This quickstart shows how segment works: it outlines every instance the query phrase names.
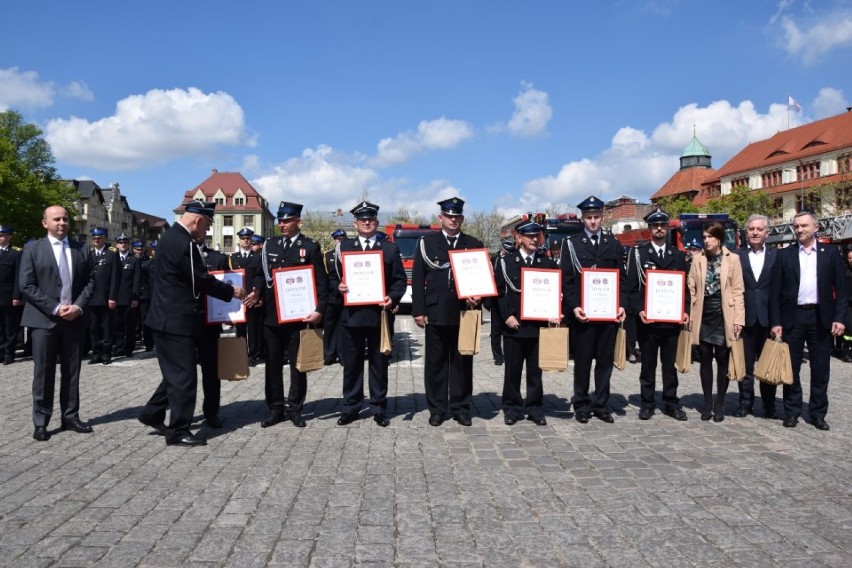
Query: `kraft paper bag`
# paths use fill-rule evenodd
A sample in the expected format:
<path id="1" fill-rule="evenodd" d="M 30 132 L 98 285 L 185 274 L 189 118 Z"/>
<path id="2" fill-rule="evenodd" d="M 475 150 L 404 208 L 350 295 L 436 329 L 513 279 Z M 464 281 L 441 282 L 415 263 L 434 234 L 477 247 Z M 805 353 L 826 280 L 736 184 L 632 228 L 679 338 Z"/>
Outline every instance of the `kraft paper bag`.
<path id="1" fill-rule="evenodd" d="M 759 381 L 770 384 L 775 385 L 779 384 L 780 378 L 777 374 L 772 372 L 772 368 L 778 359 L 781 342 L 773 339 L 767 339 L 764 344 L 761 354 L 755 364 L 754 371 L 754 375 Z"/>
<path id="2" fill-rule="evenodd" d="M 391 354 L 392 350 L 392 345 L 388 313 L 386 310 L 382 310 L 381 314 L 380 339 L 380 350 L 381 354 L 387 356 Z"/>
<path id="3" fill-rule="evenodd" d="M 778 375 L 780 384 L 787 385 L 793 385 L 793 373 L 789 347 L 787 343 L 782 342 L 779 349 L 778 356 L 776 360 L 780 370 Z"/>
<path id="4" fill-rule="evenodd" d="M 613 365 L 620 370 L 624 370 L 626 367 L 626 331 L 622 325 L 618 328 L 615 340 L 614 356 L 613 361 Z"/>
<path id="5" fill-rule="evenodd" d="M 461 311 L 458 342 L 458 350 L 460 354 L 468 356 L 477 354 L 480 350 L 481 312 L 479 309 Z"/>
<path id="6" fill-rule="evenodd" d="M 691 332 L 686 326 L 680 330 L 676 350 L 676 357 L 675 366 L 677 371 L 681 373 L 687 373 L 691 368 L 692 358 Z"/>
<path id="7" fill-rule="evenodd" d="M 304 330 L 300 331 L 300 341 L 296 364 L 296 368 L 301 372 L 306 372 L 322 369 L 324 360 L 323 351 L 322 329 L 309 328 Z"/>
<path id="8" fill-rule="evenodd" d="M 741 382 L 744 378 L 746 374 L 745 366 L 744 347 L 743 341 L 741 337 L 737 336 L 735 340 L 731 344 L 729 352 L 728 373 L 729 379 L 734 381 Z"/>
<path id="9" fill-rule="evenodd" d="M 244 380 L 250 376 L 250 372 L 245 337 L 220 337 L 218 340 L 217 350 L 218 350 L 217 360 L 218 376 L 220 380 L 227 380 L 231 381 Z"/>
<path id="10" fill-rule="evenodd" d="M 539 367 L 544 372 L 559 372 L 568 369 L 569 328 L 565 327 L 542 327 L 539 333 Z"/>

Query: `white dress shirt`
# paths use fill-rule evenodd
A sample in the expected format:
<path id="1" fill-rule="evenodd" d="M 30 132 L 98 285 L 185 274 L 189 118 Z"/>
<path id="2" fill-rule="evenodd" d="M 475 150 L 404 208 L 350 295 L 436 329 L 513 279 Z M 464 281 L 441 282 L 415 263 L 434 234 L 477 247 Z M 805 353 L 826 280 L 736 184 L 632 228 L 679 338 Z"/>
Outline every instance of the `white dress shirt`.
<path id="1" fill-rule="evenodd" d="M 818 243 L 814 241 L 811 247 L 806 248 L 798 244 L 799 250 L 800 279 L 797 302 L 799 305 L 808 304 L 814 304 L 818 303 L 817 281 L 817 247 Z"/>

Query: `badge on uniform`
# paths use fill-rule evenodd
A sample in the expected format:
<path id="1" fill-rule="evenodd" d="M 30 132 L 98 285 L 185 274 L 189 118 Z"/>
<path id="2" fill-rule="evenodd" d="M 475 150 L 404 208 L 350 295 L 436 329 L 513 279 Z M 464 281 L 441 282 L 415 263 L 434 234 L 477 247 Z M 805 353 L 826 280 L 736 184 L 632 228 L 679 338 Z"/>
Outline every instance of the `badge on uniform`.
<path id="1" fill-rule="evenodd" d="M 306 251 L 304 248 L 300 248 L 299 250 L 300 262 L 305 263 Z"/>

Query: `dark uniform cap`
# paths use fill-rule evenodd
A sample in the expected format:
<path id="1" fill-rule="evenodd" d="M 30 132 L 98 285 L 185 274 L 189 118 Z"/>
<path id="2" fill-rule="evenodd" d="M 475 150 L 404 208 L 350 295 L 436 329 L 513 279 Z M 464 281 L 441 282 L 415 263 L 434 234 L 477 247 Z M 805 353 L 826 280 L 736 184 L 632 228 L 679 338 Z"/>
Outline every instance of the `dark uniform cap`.
<path id="1" fill-rule="evenodd" d="M 4 224 L 0 224 L 0 234 L 13 234 L 13 229 L 9 226 Z"/>
<path id="2" fill-rule="evenodd" d="M 375 237 L 377 241 L 382 240 L 386 240 L 387 238 L 387 234 L 382 231 L 378 231 L 375 233 Z"/>
<path id="3" fill-rule="evenodd" d="M 346 238 L 346 233 L 343 229 L 338 229 L 331 233 L 331 237 L 334 239 L 342 238 Z"/>
<path id="4" fill-rule="evenodd" d="M 454 197 L 437 203 L 441 208 L 441 213 L 448 215 L 461 216 L 463 213 L 464 202 L 461 198 Z"/>
<path id="5" fill-rule="evenodd" d="M 649 226 L 653 224 L 660 224 L 658 223 L 668 224 L 670 219 L 668 215 L 663 210 L 657 209 L 647 215 L 644 219 Z"/>
<path id="6" fill-rule="evenodd" d="M 694 239 L 690 242 L 686 244 L 686 248 L 689 249 L 703 249 L 703 245 L 699 242 L 697 238 L 692 238 Z"/>
<path id="7" fill-rule="evenodd" d="M 303 205 L 299 204 L 281 201 L 277 213 L 277 220 L 284 220 L 296 217 L 300 217 Z"/>
<path id="8" fill-rule="evenodd" d="M 265 237 L 262 236 L 262 235 L 254 234 L 251 237 L 251 242 L 254 243 L 261 244 L 265 241 Z"/>
<path id="9" fill-rule="evenodd" d="M 248 227 L 244 227 L 244 228 L 239 231 L 238 231 L 237 235 L 240 237 L 250 237 L 254 235 L 254 231 Z"/>
<path id="10" fill-rule="evenodd" d="M 150 244 L 150 248 L 155 249 L 156 249 L 158 245 L 158 241 L 157 240 L 153 240 Z"/>
<path id="11" fill-rule="evenodd" d="M 542 230 L 540 225 L 534 222 L 526 222 L 519 224 L 516 228 L 517 232 L 522 235 L 540 235 Z"/>
<path id="12" fill-rule="evenodd" d="M 204 216 L 211 220 L 213 219 L 216 203 L 214 202 L 206 202 L 202 200 L 193 200 L 193 201 L 183 204 L 185 211 L 189 213 L 199 214 Z"/>
<path id="13" fill-rule="evenodd" d="M 93 237 L 102 236 L 106 236 L 107 232 L 106 228 L 100 227 L 95 227 L 90 230 L 90 235 Z"/>
<path id="14" fill-rule="evenodd" d="M 116 236 L 115 242 L 118 243 L 122 242 L 123 243 L 129 243 L 130 241 L 130 237 L 123 233 L 122 234 L 117 237 Z"/>
<path id="15" fill-rule="evenodd" d="M 140 241 L 136 240 L 138 241 L 133 241 L 132 246 L 132 248 L 142 248 L 143 246 L 143 245 L 142 241 Z"/>
<path id="16" fill-rule="evenodd" d="M 602 210 L 604 206 L 604 202 L 598 198 L 594 196 L 590 196 L 576 206 L 582 211 Z"/>
<path id="17" fill-rule="evenodd" d="M 354 215 L 356 219 L 369 219 L 377 217 L 379 206 L 365 201 L 363 201 L 349 211 Z"/>
<path id="18" fill-rule="evenodd" d="M 515 243 L 513 238 L 510 237 L 506 238 L 502 241 L 502 246 L 507 252 L 511 252 L 516 249 L 515 248 Z"/>

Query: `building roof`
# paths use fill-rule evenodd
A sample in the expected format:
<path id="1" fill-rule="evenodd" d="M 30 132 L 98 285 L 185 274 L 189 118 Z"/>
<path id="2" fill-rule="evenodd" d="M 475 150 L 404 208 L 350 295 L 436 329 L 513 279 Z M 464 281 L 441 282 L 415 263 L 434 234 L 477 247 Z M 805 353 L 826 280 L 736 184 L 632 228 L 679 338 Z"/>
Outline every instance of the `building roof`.
<path id="1" fill-rule="evenodd" d="M 138 225 L 147 223 L 150 228 L 159 228 L 163 227 L 168 228 L 170 224 L 164 219 L 147 213 L 136 211 L 132 211 L 133 224 Z"/>
<path id="2" fill-rule="evenodd" d="M 852 111 L 837 115 L 777 133 L 770 138 L 750 144 L 733 157 L 716 172 L 720 178 L 745 173 L 811 157 L 838 149 L 852 147 Z"/>
<path id="3" fill-rule="evenodd" d="M 217 210 L 238 211 L 268 211 L 265 199 L 253 187 L 240 172 L 219 172 L 214 169 L 209 177 L 198 185 L 186 191 L 182 203 L 192 200 L 199 189 L 203 192 L 207 201 L 211 201 L 220 189 L 227 199 L 225 205 L 217 206 Z M 244 205 L 234 205 L 233 198 L 240 189 L 247 200 Z M 176 214 L 183 211 L 179 204 L 175 210 Z"/>
<path id="4" fill-rule="evenodd" d="M 679 170 L 655 193 L 651 196 L 651 200 L 655 201 L 661 198 L 700 191 L 702 184 L 718 176 L 718 172 L 712 168 L 694 167 Z"/>
<path id="5" fill-rule="evenodd" d="M 705 156 L 710 157 L 710 153 L 708 149 L 699 141 L 695 134 L 694 134 L 691 141 L 685 149 L 681 157 L 698 156 Z"/>
<path id="6" fill-rule="evenodd" d="M 76 188 L 82 199 L 88 199 L 96 192 L 102 192 L 101 188 L 92 180 L 70 180 L 70 183 Z M 101 194 L 101 200 L 103 200 L 103 196 Z"/>

